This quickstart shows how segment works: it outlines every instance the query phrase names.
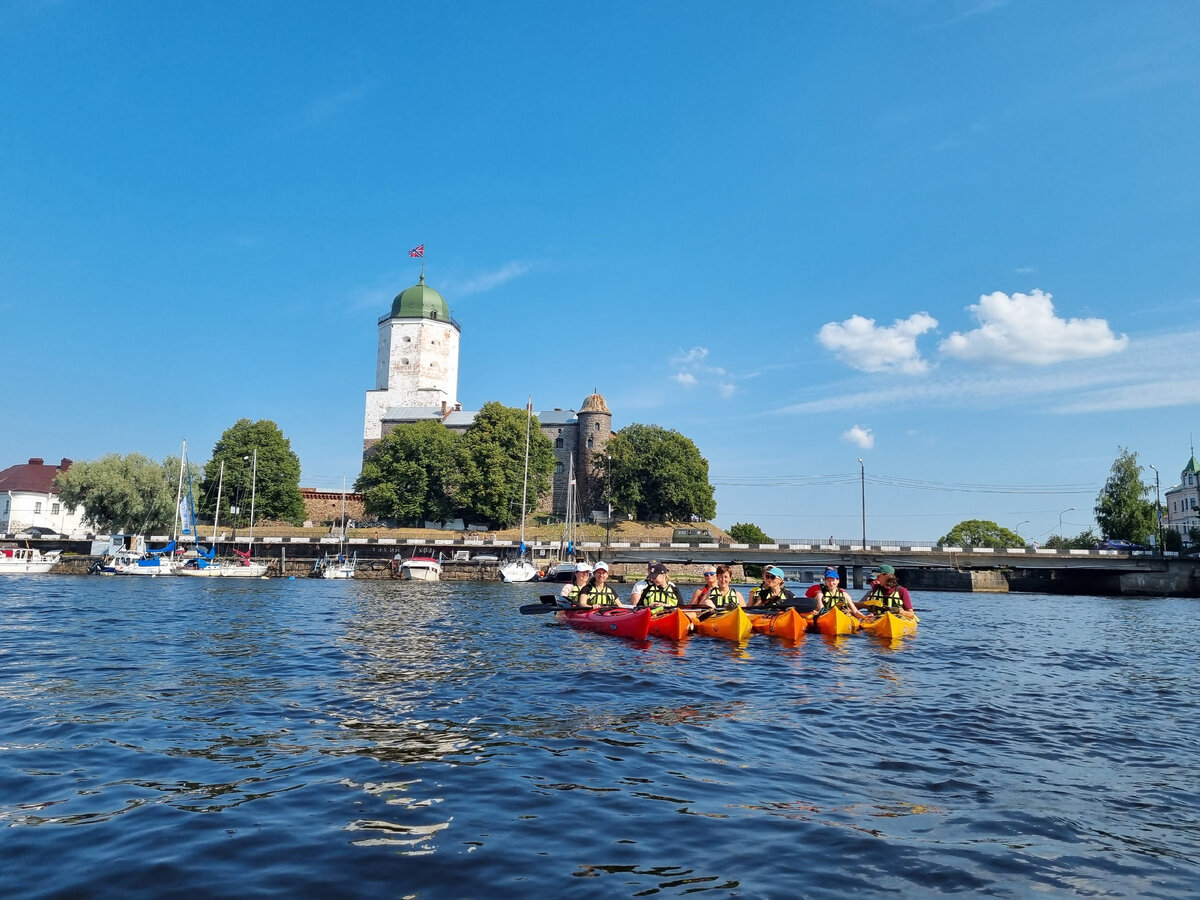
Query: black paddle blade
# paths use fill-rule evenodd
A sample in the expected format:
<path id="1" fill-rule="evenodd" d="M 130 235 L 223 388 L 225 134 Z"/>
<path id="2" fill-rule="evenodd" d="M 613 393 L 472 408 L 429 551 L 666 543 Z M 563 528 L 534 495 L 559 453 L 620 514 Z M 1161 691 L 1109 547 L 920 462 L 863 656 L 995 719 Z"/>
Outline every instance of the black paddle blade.
<path id="1" fill-rule="evenodd" d="M 523 605 L 518 608 L 519 613 L 523 615 L 533 615 L 553 613 L 558 611 L 557 605 L 551 605 L 540 603 L 533 604 L 527 604 Z"/>

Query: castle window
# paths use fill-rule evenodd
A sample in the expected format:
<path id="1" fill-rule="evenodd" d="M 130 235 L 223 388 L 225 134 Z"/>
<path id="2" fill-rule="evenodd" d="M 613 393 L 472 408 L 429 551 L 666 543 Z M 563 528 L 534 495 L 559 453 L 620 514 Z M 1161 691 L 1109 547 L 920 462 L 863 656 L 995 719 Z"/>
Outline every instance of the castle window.
<path id="1" fill-rule="evenodd" d="M 558 475 L 562 474 L 564 470 L 563 462 L 559 461 L 556 463 L 555 474 Z"/>
<path id="2" fill-rule="evenodd" d="M 601 423 L 598 422 L 594 423 L 594 430 L 598 432 L 600 431 L 600 424 Z"/>
<path id="3" fill-rule="evenodd" d="M 409 365 L 409 361 L 406 357 L 401 359 L 401 364 L 405 366 Z"/>
<path id="4" fill-rule="evenodd" d="M 586 445 L 588 449 L 592 449 L 594 444 L 593 438 L 589 437 L 587 440 Z"/>
<path id="5" fill-rule="evenodd" d="M 406 335 L 402 339 L 404 343 L 408 343 L 411 342 L 411 337 Z"/>
<path id="6" fill-rule="evenodd" d="M 561 436 L 555 439 L 555 449 L 564 449 L 564 440 Z"/>

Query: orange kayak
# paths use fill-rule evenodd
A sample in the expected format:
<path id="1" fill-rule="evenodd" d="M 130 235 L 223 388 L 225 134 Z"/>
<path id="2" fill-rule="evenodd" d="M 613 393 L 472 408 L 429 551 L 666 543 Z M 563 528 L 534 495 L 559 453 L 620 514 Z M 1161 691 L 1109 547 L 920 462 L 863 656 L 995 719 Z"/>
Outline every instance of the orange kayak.
<path id="1" fill-rule="evenodd" d="M 889 612 L 884 612 L 872 620 L 861 623 L 862 631 L 881 638 L 892 639 L 899 638 L 916 630 L 918 621 L 915 617 L 911 620 Z"/>
<path id="2" fill-rule="evenodd" d="M 860 629 L 860 624 L 857 619 L 837 607 L 833 608 L 816 618 L 812 630 L 829 636 L 853 634 Z"/>
<path id="3" fill-rule="evenodd" d="M 810 622 L 810 616 L 802 614 L 794 609 L 788 609 L 778 613 L 756 615 L 752 617 L 752 623 L 753 631 L 790 640 L 797 640 L 806 633 Z"/>
<path id="4" fill-rule="evenodd" d="M 728 640 L 739 641 L 747 639 L 752 633 L 752 621 L 742 608 L 738 607 L 726 612 L 712 615 L 702 618 L 705 610 L 690 609 L 685 612 L 693 624 L 696 633 Z"/>
<path id="5" fill-rule="evenodd" d="M 691 621 L 685 612 L 677 608 L 653 616 L 650 620 L 649 634 L 671 640 L 681 640 L 688 636 L 691 629 Z"/>

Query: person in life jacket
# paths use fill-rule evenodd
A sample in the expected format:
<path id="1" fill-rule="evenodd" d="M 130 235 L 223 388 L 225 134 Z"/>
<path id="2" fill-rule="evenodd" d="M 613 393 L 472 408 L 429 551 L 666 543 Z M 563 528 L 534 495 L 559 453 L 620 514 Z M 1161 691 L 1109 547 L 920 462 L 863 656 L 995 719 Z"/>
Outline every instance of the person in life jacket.
<path id="1" fill-rule="evenodd" d="M 703 567 L 702 574 L 705 583 L 699 587 L 694 591 L 690 601 L 692 606 L 699 605 L 703 605 L 703 599 L 716 585 L 716 578 L 717 570 L 715 565 L 707 564 Z"/>
<path id="2" fill-rule="evenodd" d="M 825 576 L 822 583 L 817 586 L 819 590 L 816 597 L 821 604 L 816 616 L 824 614 L 836 606 L 861 621 L 866 618 L 865 614 L 859 610 L 847 592 L 840 587 L 840 578 L 837 569 L 830 568 L 825 571 Z"/>
<path id="3" fill-rule="evenodd" d="M 705 576 L 711 568 L 714 573 L 714 584 L 703 592 L 699 599 L 693 598 L 693 604 L 720 610 L 726 610 L 745 605 L 744 601 L 739 592 L 731 587 L 732 573 L 730 566 L 723 564 L 713 567 L 706 567 Z"/>
<path id="4" fill-rule="evenodd" d="M 637 600 L 637 606 L 648 606 L 658 611 L 677 607 L 681 605 L 682 599 L 677 587 L 668 581 L 668 568 L 659 562 L 650 566 L 648 573 L 648 586 L 639 596 Z"/>
<path id="5" fill-rule="evenodd" d="M 579 598 L 581 590 L 588 584 L 592 570 L 591 565 L 585 562 L 578 562 L 575 567 L 573 583 L 564 584 L 560 592 L 560 597 L 564 598 L 573 606 L 580 605 Z"/>
<path id="6" fill-rule="evenodd" d="M 859 602 L 864 611 L 872 613 L 891 612 L 907 619 L 915 619 L 910 593 L 904 587 L 899 585 L 894 568 L 886 563 L 878 566 L 870 588 Z"/>
<path id="7" fill-rule="evenodd" d="M 619 606 L 621 601 L 614 590 L 608 586 L 609 567 L 606 562 L 600 561 L 593 568 L 591 580 L 579 591 L 577 601 L 579 606 L 588 607 Z"/>
<path id="8" fill-rule="evenodd" d="M 797 599 L 793 593 L 784 586 L 784 573 L 778 566 L 770 566 L 763 569 L 761 586 L 750 591 L 747 607 L 773 607 L 778 608 L 788 605 L 792 605 Z"/>

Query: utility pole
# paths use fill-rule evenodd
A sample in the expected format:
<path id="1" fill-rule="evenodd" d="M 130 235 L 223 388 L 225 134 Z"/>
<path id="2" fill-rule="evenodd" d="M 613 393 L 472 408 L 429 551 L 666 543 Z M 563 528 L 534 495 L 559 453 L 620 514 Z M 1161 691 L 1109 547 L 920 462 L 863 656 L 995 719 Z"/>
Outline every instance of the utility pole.
<path id="1" fill-rule="evenodd" d="M 860 469 L 860 478 L 862 505 L 862 548 L 865 552 L 867 545 L 866 541 L 865 496 L 865 467 L 863 459 L 859 457 Z"/>
<path id="2" fill-rule="evenodd" d="M 1155 465 L 1149 465 L 1155 471 L 1156 491 L 1156 501 L 1155 505 L 1156 519 L 1156 540 L 1160 557 L 1164 555 L 1162 523 L 1159 472 Z"/>

